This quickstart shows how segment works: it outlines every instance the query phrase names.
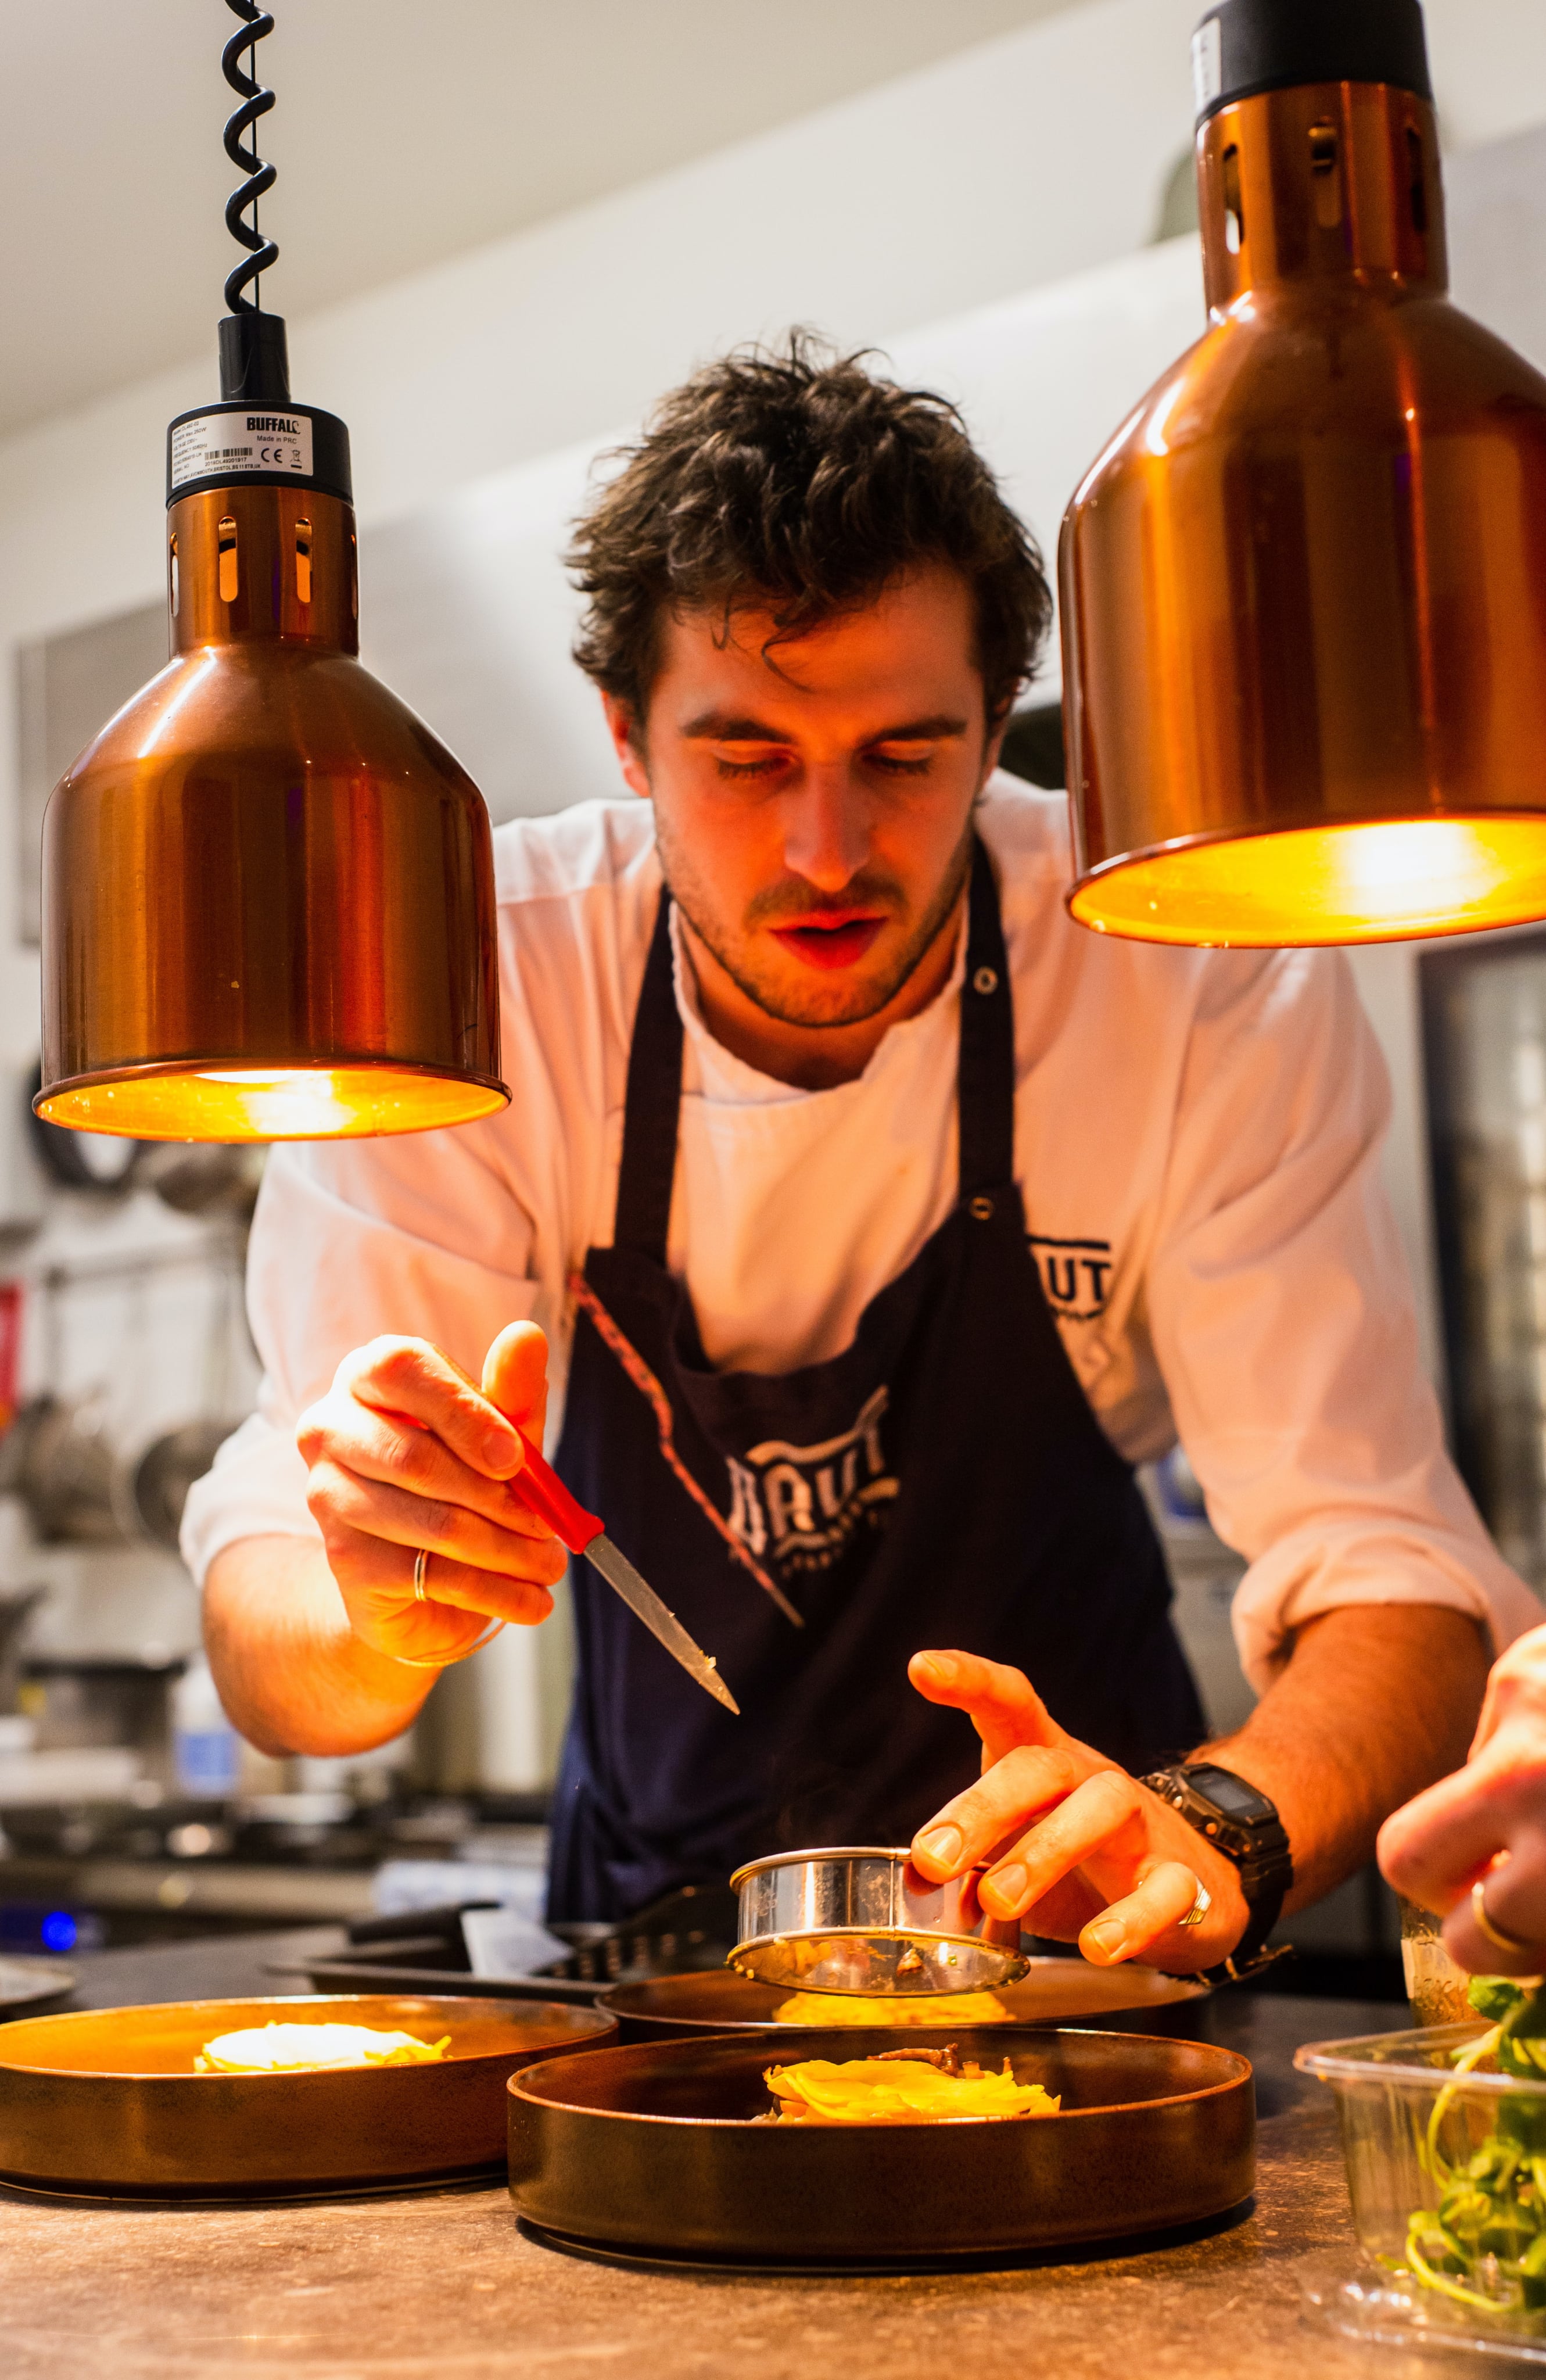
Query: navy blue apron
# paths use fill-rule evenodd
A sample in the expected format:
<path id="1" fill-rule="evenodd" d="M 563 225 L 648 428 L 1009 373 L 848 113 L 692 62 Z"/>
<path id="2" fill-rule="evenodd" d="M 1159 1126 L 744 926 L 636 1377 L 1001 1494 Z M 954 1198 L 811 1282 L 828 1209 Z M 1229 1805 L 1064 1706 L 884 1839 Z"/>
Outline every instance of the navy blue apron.
<path id="1" fill-rule="evenodd" d="M 1165 1560 L 1130 1469 L 1103 1434 L 1069 1363 L 1030 1251 L 1013 1165 L 1014 1034 L 1009 980 L 992 866 L 980 842 L 973 858 L 959 1062 L 959 1203 L 906 1269 L 869 1302 L 844 1353 L 779 1377 L 712 1369 L 687 1291 L 666 1269 L 666 1240 L 678 1136 L 683 1035 L 673 984 L 669 894 L 663 892 L 631 1045 L 614 1246 L 591 1249 L 575 1287 L 578 1309 L 558 1471 L 718 1663 L 743 1709 L 735 1718 L 694 1685 L 585 1562 L 572 1565 L 578 1676 L 554 1803 L 550 1916 L 616 1920 L 682 1883 L 722 1883 L 743 1859 L 814 1843 L 899 1843 L 979 1771 L 979 1743 L 965 1716 L 928 1705 L 907 1683 L 906 1662 L 919 1647 L 959 1646 L 1024 1670 L 1063 1726 L 1139 1774 L 1196 1744 L 1204 1729 L 1196 1690 L 1171 1625 Z"/>

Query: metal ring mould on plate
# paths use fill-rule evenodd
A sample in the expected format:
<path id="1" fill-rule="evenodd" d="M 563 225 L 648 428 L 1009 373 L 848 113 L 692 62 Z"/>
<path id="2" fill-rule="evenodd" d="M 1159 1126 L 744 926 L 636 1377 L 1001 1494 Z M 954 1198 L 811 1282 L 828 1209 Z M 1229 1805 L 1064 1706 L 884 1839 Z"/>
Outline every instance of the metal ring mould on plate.
<path id="1" fill-rule="evenodd" d="M 798 1852 L 763 1859 L 742 1867 L 731 1879 L 739 1898 L 738 1944 L 729 1962 L 743 1975 L 782 1985 L 839 1994 L 956 1994 L 1011 1982 L 1029 1971 L 1017 1925 L 989 1918 L 977 1902 L 977 1871 L 941 1885 L 929 1882 L 912 1866 L 908 1851 L 895 1848 L 843 1847 Z"/>
<path id="2" fill-rule="evenodd" d="M 499 2171 L 506 2152 L 505 2082 L 519 2066 L 559 2050 L 578 2051 L 616 2033 L 610 2016 L 572 2007 L 441 1997 L 333 1996 L 196 2001 L 23 2019 L 0 2027 L 0 2181 L 66 2196 L 224 2201 L 341 2195 Z M 193 2062 L 212 2036 L 269 2022 L 343 2022 L 410 2033 L 427 2044 L 450 2035 L 443 2061 L 261 2073 L 198 2072 Z"/>
<path id="3" fill-rule="evenodd" d="M 769 2265 L 894 2267 L 1022 2257 L 1075 2243 L 1138 2237 L 1225 2217 L 1249 2199 L 1254 2178 L 1254 2108 L 1250 2062 L 1214 2045 L 1128 2034 L 996 2025 L 921 2034 L 919 2042 L 956 2040 L 961 2058 L 1044 2085 L 1062 2101 L 1059 2113 L 994 2121 L 775 2124 L 753 2120 L 771 2108 L 766 2070 L 791 2060 L 870 2058 L 899 2046 L 891 2028 L 756 2034 L 670 2040 L 546 2059 L 513 2076 L 508 2086 L 511 2192 L 519 2214 L 553 2242 L 625 2255 Z"/>

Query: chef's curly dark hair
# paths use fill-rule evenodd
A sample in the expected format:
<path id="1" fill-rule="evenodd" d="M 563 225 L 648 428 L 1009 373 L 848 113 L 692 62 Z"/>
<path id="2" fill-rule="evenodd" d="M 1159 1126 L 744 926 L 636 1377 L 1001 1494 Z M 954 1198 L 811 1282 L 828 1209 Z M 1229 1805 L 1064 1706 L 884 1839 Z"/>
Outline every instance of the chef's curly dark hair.
<path id="1" fill-rule="evenodd" d="M 700 370 L 659 403 L 638 443 L 605 459 L 621 463 L 577 525 L 566 562 L 588 605 L 574 651 L 582 669 L 642 722 L 658 666 L 660 620 L 669 612 L 719 610 L 727 635 L 735 613 L 754 608 L 772 615 L 776 643 L 869 601 L 915 565 L 936 561 L 955 566 L 973 588 L 977 652 L 989 722 L 999 724 L 1036 662 L 1053 611 L 1041 553 L 947 399 L 875 375 L 864 353 L 839 357 L 809 332 L 795 330 L 779 350 L 747 346 Z"/>

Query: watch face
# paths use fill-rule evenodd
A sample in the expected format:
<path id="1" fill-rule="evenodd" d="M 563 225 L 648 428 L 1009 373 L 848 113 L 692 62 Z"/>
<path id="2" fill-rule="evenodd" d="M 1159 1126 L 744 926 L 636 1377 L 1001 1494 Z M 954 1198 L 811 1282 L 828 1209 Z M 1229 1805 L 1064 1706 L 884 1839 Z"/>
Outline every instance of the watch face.
<path id="1" fill-rule="evenodd" d="M 1247 1823 L 1258 1822 L 1262 1814 L 1262 1796 L 1242 1779 L 1224 1769 L 1204 1765 L 1188 1769 L 1189 1782 L 1226 1816 Z"/>

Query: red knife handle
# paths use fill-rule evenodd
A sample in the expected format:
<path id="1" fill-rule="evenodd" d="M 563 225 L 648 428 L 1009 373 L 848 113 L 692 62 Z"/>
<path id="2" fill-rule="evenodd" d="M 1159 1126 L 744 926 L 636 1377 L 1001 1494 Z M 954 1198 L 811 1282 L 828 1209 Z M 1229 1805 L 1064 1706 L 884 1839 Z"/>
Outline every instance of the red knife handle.
<path id="1" fill-rule="evenodd" d="M 604 1532 L 605 1523 L 588 1512 L 574 1497 L 523 1430 L 519 1434 L 526 1460 L 524 1468 L 508 1481 L 516 1497 L 549 1527 L 572 1554 L 578 1556 Z"/>

